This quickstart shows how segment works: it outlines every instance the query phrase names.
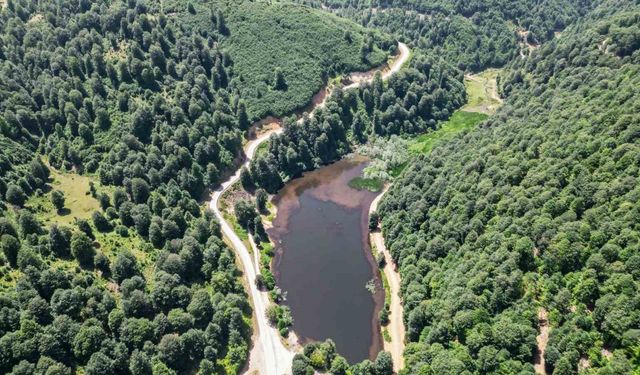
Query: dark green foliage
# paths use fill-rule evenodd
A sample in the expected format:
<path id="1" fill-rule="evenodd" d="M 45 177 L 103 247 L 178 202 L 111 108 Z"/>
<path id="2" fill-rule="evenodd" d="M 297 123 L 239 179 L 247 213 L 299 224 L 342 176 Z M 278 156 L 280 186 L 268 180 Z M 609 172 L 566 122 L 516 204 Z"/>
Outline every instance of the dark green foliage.
<path id="1" fill-rule="evenodd" d="M 54 190 L 51 194 L 51 201 L 54 206 L 58 211 L 64 208 L 65 200 L 64 194 L 63 192 L 58 190 Z"/>
<path id="2" fill-rule="evenodd" d="M 258 217 L 258 213 L 256 211 L 255 206 L 250 200 L 242 199 L 235 202 L 234 207 L 234 213 L 240 225 L 245 228 L 248 228 L 253 225 L 255 217 Z"/>
<path id="3" fill-rule="evenodd" d="M 19 206 L 23 206 L 27 198 L 25 193 L 19 185 L 15 185 L 11 184 L 13 185 L 9 185 L 6 191 L 5 196 L 6 201 L 12 204 Z"/>
<path id="4" fill-rule="evenodd" d="M 116 281 L 120 283 L 124 280 L 132 277 L 139 274 L 139 266 L 135 257 L 129 250 L 125 249 L 119 253 L 116 258 L 112 265 L 111 272 L 113 277 Z"/>
<path id="5" fill-rule="evenodd" d="M 93 267 L 93 261 L 95 253 L 92 240 L 83 232 L 74 232 L 71 238 L 71 253 L 75 259 L 79 262 L 81 266 L 89 268 Z"/>
<path id="6" fill-rule="evenodd" d="M 368 222 L 369 224 L 368 225 L 370 230 L 374 230 L 378 228 L 379 222 L 379 214 L 375 211 L 370 213 Z"/>
<path id="7" fill-rule="evenodd" d="M 581 358 L 588 359 L 593 372 L 629 374 L 637 363 L 638 342 L 631 338 L 640 327 L 637 292 L 640 284 L 633 270 L 639 248 L 638 223 L 638 118 L 640 71 L 637 48 L 626 40 L 602 49 L 603 40 L 614 40 L 610 30 L 634 28 L 628 21 L 639 17 L 640 9 L 630 2 L 606 2 L 527 59 L 514 59 L 501 83 L 503 92 L 511 94 L 503 108 L 476 129 L 452 141 L 438 145 L 427 155 L 417 159 L 394 185 L 379 207 L 386 241 L 401 274 L 406 328 L 409 342 L 406 353 L 407 373 L 530 372 L 538 325 L 537 303 L 549 311 L 551 330 L 546 352 L 547 374 L 575 373 Z M 615 353 L 611 360 L 603 358 L 603 349 Z M 637 50 L 629 56 L 626 48 Z"/>
<path id="8" fill-rule="evenodd" d="M 60 227 L 56 225 L 52 225 L 49 230 L 49 244 L 51 252 L 58 257 L 62 258 L 66 257 L 70 254 L 71 238 L 72 234 L 70 229 L 65 227 Z"/>
<path id="9" fill-rule="evenodd" d="M 0 238 L 0 247 L 4 255 L 11 265 L 15 267 L 17 264 L 17 259 L 18 253 L 20 249 L 20 243 L 17 238 L 9 234 L 3 234 Z"/>
<path id="10" fill-rule="evenodd" d="M 92 220 L 97 230 L 101 232 L 107 232 L 113 229 L 112 225 L 102 213 L 98 211 L 94 211 L 92 214 Z"/>
<path id="11" fill-rule="evenodd" d="M 144 180 L 140 178 L 134 178 L 131 182 L 131 193 L 132 199 L 134 203 L 146 203 L 149 196 L 150 189 L 148 183 Z"/>
<path id="12" fill-rule="evenodd" d="M 348 374 L 367 375 L 393 375 L 393 363 L 390 353 L 382 351 L 378 353 L 377 357 L 374 363 L 367 359 L 357 364 L 350 366 L 345 359 L 336 352 L 336 348 L 334 343 L 330 338 L 325 341 L 313 343 L 305 345 L 303 349 L 303 354 L 299 354 L 294 357 L 293 366 L 293 373 L 306 374 L 313 374 L 316 370 L 322 372 L 328 372 L 333 375 L 344 375 Z"/>
<path id="13" fill-rule="evenodd" d="M 525 41 L 536 46 L 553 38 L 554 32 L 562 30 L 579 17 L 587 13 L 597 2 L 573 0 L 559 0 L 547 1 L 542 7 L 538 1 L 520 0 L 496 0 L 486 1 L 450 0 L 424 1 L 420 0 L 400 1 L 386 1 L 379 4 L 377 11 L 372 11 L 370 1 L 322 0 L 300 0 L 301 3 L 316 4 L 324 4 L 340 15 L 354 20 L 363 25 L 394 34 L 406 40 L 413 42 L 416 47 L 432 50 L 464 70 L 479 71 L 489 67 L 502 66 L 518 55 L 521 48 L 527 54 L 526 47 L 518 44 Z"/>
<path id="14" fill-rule="evenodd" d="M 274 75 L 274 89 L 277 90 L 286 90 L 287 86 L 284 75 L 281 68 L 277 66 Z"/>
<path id="15" fill-rule="evenodd" d="M 267 206 L 268 196 L 267 192 L 263 189 L 257 189 L 255 193 L 256 201 L 256 207 L 258 211 L 258 212 L 263 213 L 267 211 Z"/>

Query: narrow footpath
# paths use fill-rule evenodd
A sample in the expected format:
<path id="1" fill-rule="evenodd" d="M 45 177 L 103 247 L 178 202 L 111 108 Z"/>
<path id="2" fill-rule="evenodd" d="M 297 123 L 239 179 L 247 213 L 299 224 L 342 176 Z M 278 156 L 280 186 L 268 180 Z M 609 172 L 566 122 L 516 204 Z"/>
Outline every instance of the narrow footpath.
<path id="1" fill-rule="evenodd" d="M 404 360 L 403 355 L 405 344 L 405 329 L 403 321 L 403 308 L 400 293 L 401 280 L 390 253 L 385 245 L 382 232 L 379 228 L 378 230 L 370 232 L 370 240 L 376 249 L 383 252 L 385 260 L 385 265 L 383 271 L 390 289 L 390 301 L 389 305 L 390 309 L 389 319 L 389 323 L 387 327 L 391 341 L 384 340 L 384 350 L 390 352 L 392 356 L 394 367 L 394 371 L 397 373 L 404 368 Z M 376 212 L 379 202 L 389 188 L 385 188 L 385 190 L 375 198 L 370 207 L 369 214 Z"/>
<path id="2" fill-rule="evenodd" d="M 536 352 L 534 356 L 534 369 L 537 375 L 538 374 L 546 375 L 546 367 L 544 357 L 545 352 L 549 337 L 549 327 L 548 314 L 547 310 L 542 307 L 538 308 L 538 317 L 539 333 L 536 339 L 537 344 L 537 348 Z"/>
<path id="3" fill-rule="evenodd" d="M 277 119 L 272 119 L 268 122 L 275 125 L 268 131 L 247 143 L 244 148 L 245 160 L 231 177 L 213 192 L 209 206 L 220 223 L 223 234 L 227 238 L 241 263 L 241 267 L 246 277 L 248 291 L 251 297 L 255 320 L 253 340 L 247 374 L 257 373 L 261 375 L 276 375 L 291 374 L 291 363 L 296 351 L 285 345 L 278 331 L 267 322 L 266 311 L 271 302 L 267 292 L 263 292 L 258 289 L 255 282 L 256 277 L 259 273 L 259 265 L 254 264 L 250 251 L 225 219 L 219 208 L 219 201 L 225 191 L 239 181 L 242 168 L 247 167 L 255 155 L 256 151 L 261 143 L 267 141 L 271 136 L 282 132 L 282 128 L 276 125 L 282 122 Z M 347 77 L 348 81 L 355 77 L 354 82 L 344 87 L 343 90 L 355 88 L 372 81 L 376 72 L 381 70 L 383 80 L 398 72 L 410 57 L 410 49 L 403 43 L 399 43 L 398 47 L 399 53 L 391 64 L 385 69 L 374 69 L 366 74 L 356 73 Z M 315 109 L 324 106 L 326 98 L 316 104 L 315 102 L 308 116 L 312 116 Z M 257 122 L 264 124 L 265 120 Z"/>

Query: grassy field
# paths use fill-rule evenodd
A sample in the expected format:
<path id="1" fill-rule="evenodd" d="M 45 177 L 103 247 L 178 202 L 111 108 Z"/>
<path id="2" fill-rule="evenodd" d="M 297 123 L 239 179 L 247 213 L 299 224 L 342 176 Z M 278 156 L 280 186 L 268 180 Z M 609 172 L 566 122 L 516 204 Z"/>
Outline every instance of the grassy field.
<path id="1" fill-rule="evenodd" d="M 382 190 L 384 183 L 382 180 L 374 178 L 355 177 L 347 184 L 352 188 L 358 190 L 368 190 L 372 192 L 378 192 Z"/>
<path id="2" fill-rule="evenodd" d="M 477 112 L 484 113 L 488 115 L 495 113 L 501 102 L 497 92 L 497 77 L 501 70 L 489 69 L 475 75 L 467 75 L 465 78 L 465 85 L 468 97 L 468 103 L 460 109 L 463 111 L 470 112 Z"/>
<path id="3" fill-rule="evenodd" d="M 478 113 L 461 111 L 457 111 L 437 130 L 417 137 L 409 147 L 410 152 L 414 154 L 425 154 L 430 152 L 438 143 L 452 139 L 455 135 L 466 129 L 470 129 L 489 116 L 483 113 Z"/>
<path id="4" fill-rule="evenodd" d="M 95 188 L 100 192 L 105 192 L 110 196 L 112 192 L 110 187 L 103 187 L 91 177 L 72 173 L 61 172 L 51 168 L 51 180 L 49 184 L 51 189 L 46 193 L 40 196 L 34 196 L 29 199 L 27 207 L 35 212 L 43 224 L 47 226 L 54 224 L 75 227 L 75 218 L 91 221 L 91 214 L 95 211 L 102 211 L 99 202 L 90 193 L 90 182 L 94 183 Z M 143 265 L 151 265 L 148 256 L 154 249 L 147 243 L 133 230 L 129 230 L 129 236 L 124 237 L 117 234 L 113 231 L 104 233 L 98 232 L 94 227 L 95 240 L 101 244 L 101 251 L 112 260 L 122 248 L 130 249 Z M 58 213 L 51 202 L 50 198 L 52 190 L 59 190 L 63 192 L 65 197 L 65 208 Z"/>
<path id="5" fill-rule="evenodd" d="M 496 69 L 489 69 L 475 75 L 467 75 L 465 78 L 465 83 L 468 99 L 467 104 L 457 111 L 435 131 L 421 135 L 414 139 L 408 150 L 413 154 L 425 154 L 430 152 L 438 143 L 449 140 L 462 131 L 472 128 L 495 112 L 502 102 L 497 93 L 497 77 L 500 71 Z"/>
<path id="6" fill-rule="evenodd" d="M 89 177 L 72 173 L 65 173 L 57 171 L 51 168 L 51 180 L 50 184 L 51 190 L 40 196 L 32 196 L 28 201 L 26 206 L 36 212 L 44 225 L 49 225 L 54 223 L 68 225 L 74 222 L 75 218 L 84 219 L 89 219 L 93 211 L 101 209 L 99 203 L 90 193 L 90 187 L 89 183 L 93 180 Z M 51 202 L 51 191 L 58 190 L 63 191 L 65 198 L 65 205 L 63 210 L 59 214 Z M 97 182 L 94 182 L 97 188 Z"/>

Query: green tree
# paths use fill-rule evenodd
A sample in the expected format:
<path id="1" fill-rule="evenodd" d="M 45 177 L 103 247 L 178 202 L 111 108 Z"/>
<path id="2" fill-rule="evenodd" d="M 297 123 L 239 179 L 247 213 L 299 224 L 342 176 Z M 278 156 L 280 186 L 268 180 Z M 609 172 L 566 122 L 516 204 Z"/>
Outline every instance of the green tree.
<path id="1" fill-rule="evenodd" d="M 11 266 L 16 267 L 17 265 L 17 261 L 18 253 L 20 249 L 20 243 L 17 238 L 9 234 L 5 234 L 0 237 L 0 247 L 4 255 L 11 265 Z"/>
<path id="2" fill-rule="evenodd" d="M 51 202 L 58 211 L 60 211 L 63 207 L 64 209 L 65 199 L 64 194 L 62 191 L 58 190 L 54 190 L 51 194 Z"/>
<path id="3" fill-rule="evenodd" d="M 282 70 L 280 67 L 276 67 L 274 74 L 274 81 L 273 86 L 275 90 L 286 90 L 287 88 L 287 84 Z"/>
<path id="4" fill-rule="evenodd" d="M 378 354 L 374 364 L 375 370 L 375 375 L 393 375 L 393 363 L 392 358 L 390 352 L 383 351 Z"/>
<path id="5" fill-rule="evenodd" d="M 139 274 L 139 268 L 137 260 L 133 254 L 127 249 L 123 249 L 123 250 L 119 252 L 115 260 L 112 264 L 111 272 L 113 277 L 119 284 L 126 279 L 130 278 Z"/>
<path id="6" fill-rule="evenodd" d="M 93 268 L 93 262 L 95 254 L 95 249 L 94 249 L 92 240 L 83 232 L 74 232 L 71 238 L 71 252 L 75 259 L 79 262 L 82 267 L 89 268 Z"/>
<path id="7" fill-rule="evenodd" d="M 82 360 L 88 360 L 92 355 L 100 350 L 102 342 L 105 337 L 105 333 L 99 326 L 93 325 L 88 325 L 81 328 L 75 337 L 73 343 L 73 352 L 76 357 Z"/>
<path id="8" fill-rule="evenodd" d="M 134 203 L 146 203 L 149 197 L 150 192 L 150 188 L 147 182 L 140 178 L 133 178 L 131 182 L 131 192 Z"/>
<path id="9" fill-rule="evenodd" d="M 22 207 L 26 201 L 27 197 L 22 188 L 17 185 L 12 184 L 9 185 L 5 194 L 6 201 L 17 206 Z"/>
<path id="10" fill-rule="evenodd" d="M 257 189 L 255 194 L 256 198 L 256 206 L 259 212 L 264 213 L 262 212 L 266 212 L 268 196 L 267 192 L 263 189 L 259 188 L 261 189 Z"/>

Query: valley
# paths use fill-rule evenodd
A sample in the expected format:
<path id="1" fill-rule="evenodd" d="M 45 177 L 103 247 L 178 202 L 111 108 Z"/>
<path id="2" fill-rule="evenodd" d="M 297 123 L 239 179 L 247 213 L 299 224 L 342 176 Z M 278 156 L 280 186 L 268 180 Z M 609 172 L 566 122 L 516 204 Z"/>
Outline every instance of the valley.
<path id="1" fill-rule="evenodd" d="M 0 373 L 14 375 L 356 375 L 471 374 L 635 375 L 640 371 L 640 116 L 640 5 L 631 0 L 433 0 L 375 1 L 363 0 L 56 0 L 6 0 L 0 5 Z"/>

